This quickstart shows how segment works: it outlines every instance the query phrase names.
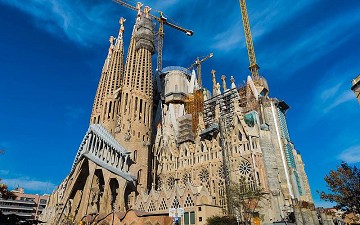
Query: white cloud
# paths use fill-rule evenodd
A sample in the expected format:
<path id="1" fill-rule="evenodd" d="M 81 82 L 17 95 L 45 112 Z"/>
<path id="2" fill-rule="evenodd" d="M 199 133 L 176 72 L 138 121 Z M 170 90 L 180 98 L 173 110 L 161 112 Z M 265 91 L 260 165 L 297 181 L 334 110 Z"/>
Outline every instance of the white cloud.
<path id="1" fill-rule="evenodd" d="M 342 151 L 338 157 L 339 159 L 348 163 L 356 163 L 360 162 L 360 145 L 356 146 L 353 146 L 349 148 Z"/>
<path id="2" fill-rule="evenodd" d="M 323 109 L 324 112 L 328 112 L 333 109 L 341 105 L 342 104 L 355 99 L 354 94 L 351 90 L 345 90 L 347 91 L 343 91 L 338 97 L 334 99 L 330 105 Z"/>
<path id="3" fill-rule="evenodd" d="M 303 108 L 302 115 L 298 117 L 303 119 L 305 122 L 299 125 L 304 129 L 308 129 L 320 121 L 330 120 L 334 122 L 339 120 L 332 120 L 342 114 L 354 113 L 352 105 L 357 104 L 355 95 L 350 89 L 350 81 L 354 74 L 357 74 L 358 68 L 349 66 L 354 63 L 351 61 L 345 60 L 327 67 L 325 72 L 321 75 L 323 78 L 316 81 L 316 85 L 308 90 L 303 92 L 307 92 L 306 100 L 306 104 Z"/>
<path id="4" fill-rule="evenodd" d="M 348 40 L 351 36 L 351 31 L 354 25 L 360 22 L 360 15 L 357 11 L 353 11 L 340 14 L 318 23 L 314 23 L 314 25 L 303 30 L 297 37 L 292 39 L 290 43 L 280 43 L 269 47 L 266 51 L 266 55 L 272 55 L 276 54 L 275 60 L 268 61 L 262 66 L 273 68 L 277 68 L 279 64 L 287 66 L 284 70 L 288 72 L 285 75 L 291 76 L 297 69 L 301 68 L 330 53 Z"/>
<path id="5" fill-rule="evenodd" d="M 261 36 L 270 31 L 277 25 L 284 22 L 289 20 L 293 17 L 299 12 L 306 7 L 309 7 L 309 5 L 314 4 L 320 0 L 304 1 L 298 1 L 278 0 L 270 2 L 266 1 L 261 1 L 256 3 L 256 7 L 252 7 L 251 2 L 247 2 L 247 6 L 249 15 L 252 32 L 253 37 Z M 262 8 L 264 10 L 258 10 Z"/>
<path id="6" fill-rule="evenodd" d="M 66 0 L 30 0 L 25 3 L 21 0 L 11 0 L 13 1 L 0 0 L 2 2 L 16 8 L 33 17 L 36 26 L 49 32 L 57 36 L 67 37 L 69 39 L 81 45 L 91 45 L 97 42 L 102 29 L 105 29 L 107 23 L 109 10 L 112 5 L 105 1 L 101 1 L 98 3 L 90 5 L 86 1 Z"/>
<path id="7" fill-rule="evenodd" d="M 25 189 L 25 191 L 37 192 L 40 194 L 46 193 L 50 193 L 54 190 L 56 186 L 52 183 L 47 181 L 42 181 L 36 180 L 26 177 L 22 177 L 18 178 L 15 178 L 3 179 L 2 182 L 8 185 L 9 189 L 12 189 L 17 187 L 21 187 Z"/>
<path id="8" fill-rule="evenodd" d="M 339 90 L 340 86 L 341 88 L 342 83 L 337 83 L 339 84 L 335 84 L 334 86 L 327 89 L 322 92 L 320 96 L 323 101 L 325 101 L 335 96 Z"/>
<path id="9" fill-rule="evenodd" d="M 225 31 L 216 35 L 214 38 L 214 43 L 212 47 L 219 50 L 226 51 L 234 49 L 234 47 L 238 46 L 242 42 L 241 46 L 244 48 L 245 46 L 245 38 L 243 34 L 242 36 L 240 29 L 242 25 L 241 22 L 238 21 L 231 26 Z"/>

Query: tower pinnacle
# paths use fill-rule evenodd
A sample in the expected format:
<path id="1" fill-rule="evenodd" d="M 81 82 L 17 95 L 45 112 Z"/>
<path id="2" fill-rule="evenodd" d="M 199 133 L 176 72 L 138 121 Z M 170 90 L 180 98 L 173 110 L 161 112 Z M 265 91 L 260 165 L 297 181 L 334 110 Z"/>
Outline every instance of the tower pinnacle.
<path id="1" fill-rule="evenodd" d="M 124 66 L 124 52 L 122 36 L 124 29 L 123 22 L 126 21 L 122 18 L 118 37 L 114 45 L 115 38 L 111 35 L 109 39 L 110 44 L 107 57 L 104 64 L 100 80 L 94 102 L 94 104 L 90 121 L 91 124 L 95 124 L 100 123 L 111 133 L 115 132 L 116 122 L 118 119 L 117 111 L 119 100 L 114 98 L 115 91 L 119 89 L 121 85 L 121 81 L 123 76 Z"/>
<path id="2" fill-rule="evenodd" d="M 123 38 L 124 28 L 124 23 L 126 20 L 126 18 L 125 20 L 122 16 L 119 21 L 120 27 L 119 31 L 118 38 Z"/>
<path id="3" fill-rule="evenodd" d="M 222 75 L 221 79 L 222 81 L 223 91 L 226 91 L 227 90 L 226 81 L 226 76 L 224 75 Z"/>
<path id="4" fill-rule="evenodd" d="M 213 95 L 214 97 L 217 93 L 217 88 L 216 75 L 216 71 L 215 70 L 211 70 L 212 77 L 213 87 Z"/>

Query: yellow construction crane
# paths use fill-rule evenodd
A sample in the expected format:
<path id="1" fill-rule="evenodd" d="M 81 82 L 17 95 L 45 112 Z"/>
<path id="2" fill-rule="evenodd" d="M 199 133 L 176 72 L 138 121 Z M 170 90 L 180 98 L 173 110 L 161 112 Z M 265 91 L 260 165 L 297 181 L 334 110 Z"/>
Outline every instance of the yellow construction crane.
<path id="1" fill-rule="evenodd" d="M 212 57 L 213 57 L 213 53 L 210 53 L 209 55 L 201 59 L 198 56 L 197 59 L 195 61 L 188 69 L 189 70 L 196 66 L 197 67 L 198 81 L 198 85 L 200 89 L 202 86 L 201 68 L 201 63 Z"/>
<path id="2" fill-rule="evenodd" d="M 163 12 L 159 11 L 160 15 L 159 17 L 149 14 L 152 18 L 159 22 L 158 41 L 157 69 L 158 72 L 161 72 L 162 68 L 162 51 L 163 47 L 164 31 L 164 25 L 166 25 L 182 32 L 189 36 L 193 36 L 193 31 L 184 28 L 169 22 L 168 22 L 166 17 L 165 17 Z M 136 11 L 141 11 L 141 8 L 142 4 L 140 3 L 141 4 L 137 3 L 138 7 L 129 4 L 121 0 L 112 0 L 115 2 L 126 7 Z"/>
<path id="3" fill-rule="evenodd" d="M 243 24 L 247 47 L 249 60 L 250 64 L 249 69 L 250 70 L 253 77 L 254 81 L 258 80 L 259 76 L 258 69 L 259 71 L 259 67 L 256 62 L 255 52 L 254 49 L 252 37 L 250 27 L 249 19 L 245 0 L 239 0 L 240 4 L 241 12 L 242 16 L 242 20 Z"/>
<path id="4" fill-rule="evenodd" d="M 247 47 L 249 60 L 250 64 L 249 69 L 251 72 L 253 81 L 258 93 L 259 94 L 263 96 L 267 96 L 269 91 L 268 85 L 266 79 L 262 77 L 259 76 L 259 72 L 258 72 L 260 67 L 257 64 L 255 54 L 252 37 L 250 27 L 249 19 L 245 0 L 239 0 L 241 9 L 242 19 L 243 24 Z"/>

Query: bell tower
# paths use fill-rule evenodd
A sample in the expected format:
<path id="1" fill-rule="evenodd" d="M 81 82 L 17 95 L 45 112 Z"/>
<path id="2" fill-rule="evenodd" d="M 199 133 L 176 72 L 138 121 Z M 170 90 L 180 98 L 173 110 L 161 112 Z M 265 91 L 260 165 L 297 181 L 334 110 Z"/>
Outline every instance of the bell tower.
<path id="1" fill-rule="evenodd" d="M 155 52 L 154 39 L 154 33 L 151 18 L 149 14 L 150 8 L 145 6 L 143 13 L 141 10 L 141 4 L 137 5 L 138 12 L 135 26 L 133 30 L 125 66 L 125 71 L 122 85 L 121 96 L 121 104 L 119 110 L 121 117 L 119 129 L 115 137 L 125 148 L 132 152 L 132 156 L 133 164 L 130 169 L 131 174 L 136 175 L 139 186 L 144 188 L 148 185 L 150 158 L 150 144 L 152 120 L 153 101 L 152 70 L 152 56 Z"/>
<path id="2" fill-rule="evenodd" d="M 115 39 L 112 35 L 109 39 L 110 44 L 107 58 L 105 60 L 104 67 L 103 65 L 102 73 L 96 94 L 91 115 L 90 124 L 101 124 L 112 134 L 114 134 L 116 125 L 119 115 L 118 110 L 119 100 L 116 96 L 121 88 L 121 83 L 123 75 L 124 69 L 124 50 L 123 41 L 124 23 L 125 19 L 121 18 L 119 22 L 120 22 L 120 28 L 118 36 L 114 44 Z"/>

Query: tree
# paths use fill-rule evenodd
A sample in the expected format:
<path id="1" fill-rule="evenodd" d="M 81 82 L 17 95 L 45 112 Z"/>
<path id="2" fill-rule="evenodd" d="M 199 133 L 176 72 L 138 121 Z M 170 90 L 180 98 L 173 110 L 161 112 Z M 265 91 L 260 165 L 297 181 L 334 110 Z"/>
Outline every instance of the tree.
<path id="1" fill-rule="evenodd" d="M 233 216 L 213 216 L 207 219 L 207 225 L 237 225 L 237 221 L 235 217 Z"/>
<path id="2" fill-rule="evenodd" d="M 233 182 L 230 184 L 229 197 L 228 195 L 229 206 L 231 206 L 230 212 L 235 211 L 242 214 L 242 219 L 246 224 L 250 224 L 252 219 L 256 213 L 256 210 L 259 206 L 259 202 L 264 199 L 266 194 L 263 189 L 254 183 L 247 183 L 243 178 L 239 183 Z"/>
<path id="3" fill-rule="evenodd" d="M 0 197 L 5 198 L 6 198 L 6 199 L 14 196 L 14 194 L 12 192 L 8 191 L 8 188 L 6 184 L 2 184 L 1 181 L 2 180 L 0 177 Z"/>
<path id="4" fill-rule="evenodd" d="M 337 167 L 337 170 L 331 170 L 329 174 L 325 176 L 324 180 L 326 181 L 329 192 L 327 193 L 323 191 L 319 192 L 320 198 L 326 201 L 335 202 L 338 204 L 334 207 L 342 210 L 347 213 L 351 213 L 360 214 L 360 171 L 354 164 L 353 168 L 343 161 L 340 166 Z"/>

